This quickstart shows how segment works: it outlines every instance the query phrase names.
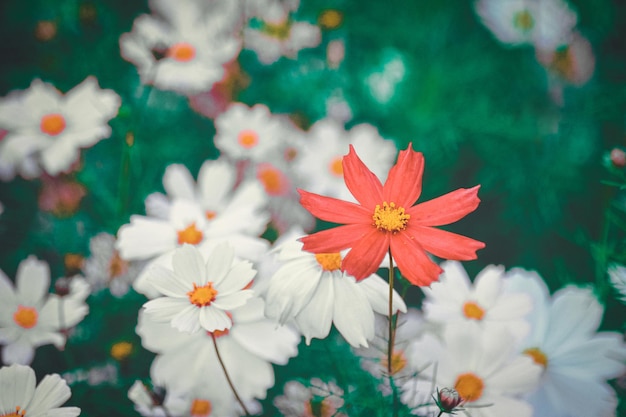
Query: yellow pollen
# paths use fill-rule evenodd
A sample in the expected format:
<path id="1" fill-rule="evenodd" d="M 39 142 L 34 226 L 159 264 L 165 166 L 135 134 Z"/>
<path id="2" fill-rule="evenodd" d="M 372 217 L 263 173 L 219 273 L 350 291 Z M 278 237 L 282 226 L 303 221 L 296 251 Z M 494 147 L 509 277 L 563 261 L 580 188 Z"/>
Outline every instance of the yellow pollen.
<path id="1" fill-rule="evenodd" d="M 483 319 L 485 312 L 483 308 L 479 306 L 476 302 L 472 301 L 467 301 L 463 306 L 463 313 L 466 318 L 475 320 L 479 321 Z"/>
<path id="2" fill-rule="evenodd" d="M 15 408 L 15 412 L 14 413 L 6 414 L 1 415 L 0 417 L 24 417 L 26 414 L 26 410 L 21 408 L 20 406 L 16 406 Z"/>
<path id="3" fill-rule="evenodd" d="M 218 293 L 213 287 L 212 282 L 208 282 L 205 286 L 198 287 L 194 282 L 193 286 L 193 290 L 187 293 L 189 299 L 191 303 L 199 307 L 208 306 L 214 301 Z"/>
<path id="4" fill-rule="evenodd" d="M 51 136 L 55 136 L 61 133 L 66 128 L 66 123 L 64 117 L 60 114 L 46 114 L 41 119 L 40 126 L 40 130 L 45 133 Z"/>
<path id="5" fill-rule="evenodd" d="M 38 319 L 38 313 L 36 309 L 31 307 L 27 307 L 19 305 L 16 311 L 13 316 L 14 322 L 23 328 L 28 329 L 32 328 L 37 325 Z"/>
<path id="6" fill-rule="evenodd" d="M 126 358 L 131 354 L 133 350 L 133 345 L 129 342 L 123 341 L 114 344 L 110 350 L 110 355 L 116 360 L 120 361 Z"/>
<path id="7" fill-rule="evenodd" d="M 178 243 L 182 245 L 182 244 L 186 243 L 195 245 L 199 243 L 203 240 L 203 233 L 196 228 L 195 223 L 193 223 L 186 228 L 177 232 L 178 236 Z"/>
<path id="8" fill-rule="evenodd" d="M 523 10 L 518 12 L 514 15 L 513 20 L 514 26 L 524 31 L 528 31 L 534 27 L 534 20 L 531 14 L 527 10 Z"/>
<path id="9" fill-rule="evenodd" d="M 484 388 L 484 384 L 482 379 L 476 375 L 472 373 L 466 373 L 458 376 L 455 383 L 454 388 L 463 399 L 464 401 L 468 402 L 472 402 L 477 400 L 481 397 Z"/>
<path id="10" fill-rule="evenodd" d="M 337 157 L 333 159 L 329 165 L 329 171 L 335 176 L 339 177 L 343 177 L 343 172 L 342 157 Z"/>
<path id="11" fill-rule="evenodd" d="M 337 270 L 341 268 L 342 260 L 340 253 L 319 253 L 315 254 L 315 258 L 324 271 L 332 271 Z"/>
<path id="12" fill-rule="evenodd" d="M 548 359 L 544 352 L 539 349 L 540 348 L 535 347 L 533 348 L 529 348 L 523 351 L 524 354 L 526 354 L 532 358 L 535 363 L 543 367 L 544 368 L 546 368 L 548 364 Z"/>
<path id="13" fill-rule="evenodd" d="M 238 135 L 238 143 L 244 148 L 248 149 L 252 148 L 258 144 L 259 138 L 259 134 L 252 130 L 242 130 Z"/>
<path id="14" fill-rule="evenodd" d="M 291 23 L 287 18 L 284 22 L 275 24 L 273 23 L 264 22 L 260 30 L 271 37 L 281 40 L 285 40 L 289 38 L 291 30 Z"/>
<path id="15" fill-rule="evenodd" d="M 196 52 L 194 47 L 191 44 L 184 42 L 173 44 L 167 51 L 167 56 L 177 61 L 183 62 L 187 62 L 191 60 L 195 57 Z"/>
<path id="16" fill-rule="evenodd" d="M 405 229 L 409 219 L 410 219 L 410 215 L 405 213 L 405 209 L 402 207 L 396 207 L 395 202 L 383 202 L 382 209 L 380 205 L 376 205 L 374 213 L 372 217 L 374 222 L 373 225 L 379 230 L 392 232 L 394 233 Z"/>
<path id="17" fill-rule="evenodd" d="M 207 210 L 205 213 L 205 215 L 206 219 L 210 220 L 214 219 L 217 215 L 217 212 L 216 212 L 212 210 Z"/>
<path id="18" fill-rule="evenodd" d="M 323 10 L 318 19 L 318 22 L 321 27 L 325 29 L 334 29 L 339 27 L 342 23 L 343 19 L 343 15 L 340 11 L 333 9 Z"/>
<path id="19" fill-rule="evenodd" d="M 109 275 L 111 279 L 116 278 L 126 273 L 128 269 L 128 263 L 120 257 L 118 251 L 114 251 L 109 264 Z"/>
<path id="20" fill-rule="evenodd" d="M 268 194 L 273 196 L 285 194 L 288 189 L 288 186 L 283 174 L 277 169 L 270 165 L 265 165 L 259 168 L 257 172 L 257 179 L 263 184 L 265 189 Z"/>
<path id="21" fill-rule="evenodd" d="M 207 400 L 198 399 L 194 399 L 190 409 L 190 413 L 191 417 L 207 417 L 211 414 L 212 408 L 211 402 Z"/>
<path id="22" fill-rule="evenodd" d="M 404 351 L 394 351 L 392 357 L 391 375 L 394 375 L 403 369 L 404 369 L 407 363 L 407 360 L 403 352 Z M 388 368 L 388 363 L 386 355 L 381 361 L 381 365 L 386 369 Z"/>

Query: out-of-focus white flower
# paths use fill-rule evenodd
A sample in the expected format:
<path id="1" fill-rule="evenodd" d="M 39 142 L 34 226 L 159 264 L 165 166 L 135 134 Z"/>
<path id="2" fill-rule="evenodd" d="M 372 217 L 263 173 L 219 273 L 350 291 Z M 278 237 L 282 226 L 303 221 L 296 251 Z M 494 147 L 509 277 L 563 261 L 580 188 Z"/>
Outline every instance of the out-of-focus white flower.
<path id="1" fill-rule="evenodd" d="M 83 270 L 85 274 L 85 278 L 94 292 L 108 287 L 112 295 L 116 297 L 123 297 L 128 291 L 131 285 L 144 266 L 144 262 L 131 262 L 123 260 L 115 248 L 116 237 L 104 232 L 91 238 L 89 243 L 91 256 L 85 260 Z"/>
<path id="2" fill-rule="evenodd" d="M 77 407 L 59 407 L 70 398 L 71 392 L 67 384 L 58 374 L 46 375 L 37 386 L 35 373 L 31 367 L 16 364 L 0 368 L 0 415 L 8 417 L 40 417 L 44 416 L 67 417 L 74 417 L 79 415 L 81 410 Z"/>
<path id="3" fill-rule="evenodd" d="M 562 81 L 578 86 L 584 85 L 593 75 L 595 68 L 595 58 L 590 41 L 577 32 L 574 32 L 568 44 L 555 50 L 536 50 L 537 60 L 546 67 L 550 74 Z"/>
<path id="4" fill-rule="evenodd" d="M 161 0 L 152 0 L 150 4 L 156 15 L 141 15 L 134 21 L 132 31 L 124 34 L 119 38 L 122 57 L 136 65 L 143 83 L 151 84 L 160 89 L 176 91 L 183 94 L 193 94 L 208 90 L 224 76 L 224 64 L 234 59 L 240 51 L 241 42 L 234 34 L 240 12 L 236 1 L 218 1 L 206 2 L 195 0 L 186 0 L 174 2 Z"/>
<path id="5" fill-rule="evenodd" d="M 568 44 L 577 21 L 577 15 L 564 0 L 477 0 L 474 8 L 484 24 L 500 42 L 511 45 L 530 44 L 541 50 L 552 51 L 561 46 Z"/>
<path id="6" fill-rule="evenodd" d="M 135 410 L 144 417 L 167 417 L 168 415 L 167 411 L 162 404 L 162 400 L 155 392 L 150 390 L 143 382 L 136 380 L 127 393 L 128 398 L 133 402 Z"/>
<path id="7" fill-rule="evenodd" d="M 174 252 L 172 259 L 172 269 L 155 266 L 148 271 L 148 280 L 163 296 L 147 302 L 144 306 L 147 314 L 153 316 L 155 320 L 169 322 L 173 327 L 186 332 L 196 332 L 202 329 L 209 332 L 228 330 L 233 324 L 226 311 L 241 307 L 253 294 L 252 290 L 243 289 L 250 284 L 256 272 L 248 261 L 235 261 L 233 248 L 225 243 L 213 249 L 206 262 L 198 249 L 191 245 L 185 245 Z"/>
<path id="8" fill-rule="evenodd" d="M 534 414 L 532 407 L 521 399 L 521 395 L 533 390 L 538 384 L 542 369 L 529 356 L 518 354 L 515 337 L 504 329 L 481 329 L 471 326 L 445 328 L 442 341 L 429 332 L 412 345 L 407 355 L 408 365 L 417 375 L 416 379 L 410 380 L 403 386 L 401 400 L 411 408 L 417 407 L 424 398 L 424 385 L 442 388 L 454 388 L 464 400 L 463 407 L 469 410 L 472 417 L 499 417 L 504 415 L 512 417 L 530 417 Z"/>
<path id="9" fill-rule="evenodd" d="M 295 167 L 303 182 L 302 188 L 315 193 L 344 200 L 356 202 L 354 198 L 346 186 L 344 181 L 342 160 L 349 150 L 349 145 L 353 145 L 360 158 L 383 183 L 396 158 L 397 150 L 393 142 L 382 138 L 374 126 L 367 124 L 360 124 L 347 131 L 338 123 L 330 119 L 325 119 L 315 123 L 309 131 L 305 146 L 294 161 Z"/>
<path id="10" fill-rule="evenodd" d="M 527 295 L 522 293 L 505 293 L 503 286 L 506 279 L 504 267 L 491 265 L 481 271 L 472 284 L 462 264 L 456 261 L 447 261 L 440 264 L 444 271 L 438 281 L 422 289 L 426 296 L 423 305 L 423 309 L 427 320 L 446 326 L 456 326 L 477 325 L 482 328 L 493 327 L 510 330 L 519 340 L 528 334 L 529 326 L 525 316 L 533 307 L 531 298 Z"/>
<path id="11" fill-rule="evenodd" d="M 92 146 L 102 139 L 111 135 L 111 129 L 107 122 L 117 115 L 121 100 L 119 96 L 111 90 L 101 90 L 95 77 L 90 77 L 64 95 L 53 86 L 38 79 L 33 80 L 28 90 L 13 91 L 0 100 L 0 130 L 7 130 L 6 134 L 0 143 L 0 179 L 10 180 L 17 174 L 29 179 L 41 174 L 41 169 L 51 175 L 56 175 L 69 169 L 79 156 L 79 149 Z"/>
<path id="12" fill-rule="evenodd" d="M 626 302 L 626 268 L 622 265 L 614 264 L 609 267 L 608 272 L 611 283 L 620 296 L 619 298 L 624 302 Z"/>
<path id="13" fill-rule="evenodd" d="M 15 288 L 4 272 L 0 271 L 0 344 L 4 345 L 2 358 L 4 363 L 11 364 L 30 364 L 34 357 L 36 347 L 52 343 L 59 349 L 63 348 L 67 339 L 60 331 L 75 326 L 87 314 L 88 308 L 84 301 L 89 292 L 83 279 L 78 279 L 67 296 L 63 297 L 53 294 L 48 294 L 48 289 L 50 285 L 50 271 L 47 263 L 37 260 L 33 255 L 18 265 Z"/>
<path id="14" fill-rule="evenodd" d="M 305 337 L 307 344 L 314 338 L 324 338 L 329 334 L 332 323 L 352 346 L 368 346 L 368 341 L 374 337 L 374 312 L 388 314 L 388 284 L 376 274 L 357 282 L 354 277 L 350 276 L 341 270 L 342 257 L 340 253 L 315 254 L 302 250 L 302 242 L 292 241 L 282 245 L 277 259 L 284 263 L 271 279 L 266 297 L 266 315 L 284 324 L 292 321 Z M 394 311 L 406 312 L 406 307 L 399 294 L 394 292 Z"/>
<path id="15" fill-rule="evenodd" d="M 179 392 L 192 392 L 195 387 L 202 387 L 215 384 L 217 392 L 226 398 L 233 398 L 218 360 L 214 345 L 214 340 L 232 382 L 239 395 L 245 402 L 254 398 L 265 399 L 267 389 L 274 385 L 274 372 L 271 364 L 285 365 L 289 358 L 296 355 L 300 336 L 292 329 L 286 326 L 280 326 L 265 317 L 263 300 L 255 297 L 239 308 L 231 311 L 232 317 L 232 327 L 224 331 L 187 333 L 179 331 L 168 324 L 154 321 L 148 315 L 140 313 L 137 331 L 145 348 L 158 354 L 151 367 L 151 375 L 154 382 L 168 390 Z"/>
<path id="16" fill-rule="evenodd" d="M 540 385 L 528 398 L 529 402 L 544 415 L 559 417 L 614 416 L 617 400 L 615 392 L 606 381 L 622 375 L 626 370 L 626 347 L 620 334 L 616 332 L 597 332 L 602 319 L 603 308 L 589 288 L 566 287 L 556 292 L 551 298 L 547 286 L 537 273 L 520 269 L 512 269 L 505 288 L 512 293 L 523 292 L 532 297 L 535 305 L 529 317 L 533 330 L 522 343 L 520 350 L 542 367 L 543 372 Z"/>
<path id="17" fill-rule="evenodd" d="M 337 411 L 344 405 L 344 391 L 333 382 L 324 383 L 320 378 L 312 378 L 307 386 L 297 381 L 290 381 L 285 384 L 284 389 L 284 395 L 278 396 L 274 400 L 274 404 L 283 416 L 288 417 L 347 417 L 347 415 Z"/>

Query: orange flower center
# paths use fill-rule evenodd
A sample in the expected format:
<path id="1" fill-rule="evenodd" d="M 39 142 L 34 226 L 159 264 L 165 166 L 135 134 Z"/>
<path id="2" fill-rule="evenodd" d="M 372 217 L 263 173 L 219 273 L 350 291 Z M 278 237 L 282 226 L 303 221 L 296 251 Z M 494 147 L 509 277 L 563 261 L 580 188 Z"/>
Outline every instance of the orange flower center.
<path id="1" fill-rule="evenodd" d="M 120 256 L 118 251 L 114 251 L 109 264 L 109 276 L 113 279 L 118 277 L 126 273 L 128 269 L 128 262 L 124 261 Z"/>
<path id="2" fill-rule="evenodd" d="M 215 299 L 218 293 L 213 287 L 212 282 L 208 282 L 206 285 L 199 287 L 194 282 L 193 286 L 193 290 L 189 291 L 187 295 L 191 303 L 199 307 L 209 306 Z"/>
<path id="3" fill-rule="evenodd" d="M 289 182 L 285 175 L 279 170 L 270 164 L 260 164 L 257 171 L 257 179 L 263 184 L 265 189 L 268 194 L 274 196 L 287 194 L 289 187 Z"/>
<path id="4" fill-rule="evenodd" d="M 403 352 L 404 351 L 394 351 L 392 355 L 391 371 L 391 375 L 394 375 L 403 369 L 404 369 L 407 363 L 407 360 Z M 388 361 L 386 355 L 381 361 L 381 365 L 386 369 L 388 368 Z"/>
<path id="5" fill-rule="evenodd" d="M 198 399 L 194 399 L 190 409 L 190 413 L 191 417 L 207 417 L 211 414 L 212 408 L 211 402 L 207 400 Z"/>
<path id="6" fill-rule="evenodd" d="M 113 358 L 120 361 L 128 357 L 132 353 L 133 347 L 132 343 L 124 341 L 113 344 L 115 345 L 111 346 L 110 353 Z"/>
<path id="7" fill-rule="evenodd" d="M 332 271 L 337 270 L 341 268 L 342 260 L 340 253 L 319 253 L 315 254 L 315 258 L 324 271 Z"/>
<path id="8" fill-rule="evenodd" d="M 185 42 L 181 42 L 173 45 L 169 48 L 167 52 L 167 56 L 177 61 L 182 62 L 187 62 L 191 60 L 195 57 L 196 51 L 194 47 L 190 44 Z"/>
<path id="9" fill-rule="evenodd" d="M 21 327 L 27 329 L 33 328 L 37 324 L 38 320 L 38 313 L 36 309 L 31 307 L 27 307 L 19 305 L 16 311 L 13 316 L 14 322 Z"/>
<path id="10" fill-rule="evenodd" d="M 329 171 L 335 176 L 339 177 L 343 177 L 343 172 L 342 157 L 335 157 L 331 162 L 329 165 Z"/>
<path id="11" fill-rule="evenodd" d="M 41 119 L 40 126 L 40 130 L 45 133 L 51 136 L 54 136 L 62 133 L 66 126 L 65 118 L 60 114 L 54 113 L 45 115 Z"/>
<path id="12" fill-rule="evenodd" d="M 402 207 L 396 207 L 395 202 L 383 202 L 382 208 L 380 205 L 376 205 L 374 213 L 372 217 L 374 222 L 373 224 L 378 230 L 392 232 L 394 233 L 405 229 L 409 219 L 410 219 L 410 215 L 405 213 L 405 209 Z"/>
<path id="13" fill-rule="evenodd" d="M 319 16 L 318 21 L 321 27 L 325 29 L 333 29 L 338 28 L 341 24 L 343 19 L 343 15 L 340 11 L 333 9 L 324 10 Z"/>
<path id="14" fill-rule="evenodd" d="M 513 22 L 515 27 L 524 31 L 528 31 L 534 27 L 534 20 L 531 14 L 527 10 L 523 10 L 516 13 L 513 18 Z"/>
<path id="15" fill-rule="evenodd" d="M 336 415 L 337 409 L 330 402 L 327 398 L 321 400 L 317 400 L 314 398 L 304 404 L 305 409 L 303 417 L 331 417 Z"/>
<path id="16" fill-rule="evenodd" d="M 210 220 L 214 219 L 217 215 L 217 212 L 216 212 L 212 210 L 207 210 L 205 213 L 205 215 L 206 219 Z"/>
<path id="17" fill-rule="evenodd" d="M 251 130 L 242 130 L 238 135 L 238 143 L 244 148 L 249 149 L 257 145 L 259 140 L 259 135 L 255 131 Z"/>
<path id="18" fill-rule="evenodd" d="M 26 414 L 26 410 L 21 408 L 20 406 L 16 406 L 15 408 L 15 412 L 14 413 L 6 414 L 1 415 L 0 417 L 24 417 Z"/>
<path id="19" fill-rule="evenodd" d="M 466 318 L 475 320 L 479 321 L 483 318 L 485 313 L 484 309 L 479 306 L 476 302 L 472 301 L 467 301 L 463 306 L 463 313 Z"/>
<path id="20" fill-rule="evenodd" d="M 192 223 L 186 228 L 177 232 L 178 236 L 178 243 L 181 245 L 185 243 L 195 245 L 199 243 L 203 240 L 203 233 L 195 227 L 195 223 Z"/>
<path id="21" fill-rule="evenodd" d="M 476 375 L 472 373 L 466 373 L 458 376 L 455 383 L 454 388 L 463 399 L 464 401 L 471 402 L 478 400 L 482 395 L 484 387 L 484 383 L 482 379 Z"/>
<path id="22" fill-rule="evenodd" d="M 544 368 L 546 368 L 548 364 L 548 359 L 544 352 L 535 346 L 534 348 L 529 348 L 523 351 L 524 354 L 526 354 L 532 358 L 535 363 L 543 367 Z"/>

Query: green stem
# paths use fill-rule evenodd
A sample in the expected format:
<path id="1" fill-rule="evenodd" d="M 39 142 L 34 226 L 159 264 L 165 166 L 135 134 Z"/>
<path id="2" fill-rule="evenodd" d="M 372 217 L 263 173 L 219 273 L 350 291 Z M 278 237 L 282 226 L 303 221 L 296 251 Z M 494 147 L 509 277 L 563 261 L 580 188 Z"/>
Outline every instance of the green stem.
<path id="1" fill-rule="evenodd" d="M 387 360 L 387 370 L 391 379 L 392 371 L 392 363 L 394 343 L 395 329 L 395 324 L 392 301 L 393 301 L 394 278 L 394 274 L 393 272 L 394 268 L 392 255 L 391 253 L 391 249 L 389 249 L 389 293 L 389 309 L 388 313 L 389 317 L 388 345 Z"/>
<path id="2" fill-rule="evenodd" d="M 221 366 L 227 381 L 236 399 L 241 406 L 246 416 L 250 416 L 250 414 L 246 407 L 244 403 L 238 394 L 231 380 L 224 363 L 219 352 L 215 336 L 214 334 L 211 334 L 214 346 L 218 360 Z"/>

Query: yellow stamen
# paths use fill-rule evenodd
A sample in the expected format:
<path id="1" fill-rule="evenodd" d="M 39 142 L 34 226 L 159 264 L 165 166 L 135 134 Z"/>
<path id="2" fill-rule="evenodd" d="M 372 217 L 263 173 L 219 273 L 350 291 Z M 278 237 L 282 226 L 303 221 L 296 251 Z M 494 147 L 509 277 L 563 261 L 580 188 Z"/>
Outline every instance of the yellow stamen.
<path id="1" fill-rule="evenodd" d="M 463 306 L 463 313 L 466 318 L 475 320 L 479 321 L 483 319 L 485 312 L 483 308 L 479 306 L 476 302 L 472 301 L 467 301 Z"/>
<path id="2" fill-rule="evenodd" d="M 340 253 L 319 253 L 315 254 L 315 258 L 322 268 L 323 270 L 328 271 L 332 271 L 337 270 L 341 268 L 342 260 Z"/>
<path id="3" fill-rule="evenodd" d="M 281 23 L 273 23 L 263 22 L 261 29 L 261 31 L 271 37 L 281 40 L 285 40 L 289 38 L 291 30 L 291 23 L 289 19 L 285 19 L 285 21 Z"/>
<path id="4" fill-rule="evenodd" d="M 21 408 L 20 406 L 16 406 L 15 408 L 15 412 L 14 413 L 6 414 L 1 415 L 0 417 L 24 417 L 26 414 L 26 410 Z"/>
<path id="5" fill-rule="evenodd" d="M 191 303 L 199 307 L 208 306 L 214 301 L 218 293 L 213 287 L 212 282 L 208 282 L 205 286 L 198 287 L 194 282 L 193 286 L 193 290 L 187 293 L 189 299 Z"/>
<path id="6" fill-rule="evenodd" d="M 402 351 L 394 351 L 392 357 L 391 364 L 392 362 L 391 371 L 391 375 L 394 375 L 403 369 L 404 369 L 407 363 L 407 359 Z M 386 356 L 381 360 L 381 365 L 386 369 L 388 369 L 388 360 Z"/>
<path id="7" fill-rule="evenodd" d="M 190 409 L 190 413 L 191 417 L 208 417 L 211 413 L 212 409 L 212 405 L 210 401 L 206 400 L 198 399 L 194 399 Z"/>
<path id="8" fill-rule="evenodd" d="M 16 311 L 13 316 L 14 322 L 21 327 L 27 329 L 33 328 L 37 324 L 38 320 L 38 313 L 36 309 L 32 307 L 27 307 L 19 305 Z"/>
<path id="9" fill-rule="evenodd" d="M 167 52 L 167 56 L 177 61 L 183 62 L 187 62 L 191 60 L 195 57 L 196 51 L 194 47 L 190 44 L 185 42 L 181 42 L 173 45 L 169 48 Z"/>
<path id="10" fill-rule="evenodd" d="M 343 172 L 342 157 L 337 157 L 333 159 L 329 165 L 329 171 L 335 176 L 339 177 L 343 177 Z"/>
<path id="11" fill-rule="evenodd" d="M 378 205 L 377 204 L 372 218 L 374 222 L 373 224 L 377 229 L 382 231 L 397 232 L 406 228 L 410 215 L 405 213 L 405 209 L 402 207 L 397 207 L 393 201 L 389 203 L 385 201 L 382 206 Z"/>
<path id="12" fill-rule="evenodd" d="M 538 348 L 536 347 L 532 347 L 534 348 L 529 348 L 523 351 L 524 354 L 526 354 L 532 358 L 535 363 L 543 367 L 544 368 L 546 368 L 548 364 L 548 359 L 544 352 Z"/>
<path id="13" fill-rule="evenodd" d="M 55 136 L 63 132 L 66 126 L 65 118 L 60 114 L 50 114 L 44 115 L 41 119 L 40 126 L 40 130 L 45 133 L 51 136 Z"/>
<path id="14" fill-rule="evenodd" d="M 192 223 L 186 228 L 177 232 L 178 236 L 178 243 L 182 245 L 182 244 L 186 243 L 195 245 L 199 243 L 203 240 L 203 233 L 196 228 L 195 223 Z"/>
<path id="15" fill-rule="evenodd" d="M 484 383 L 482 379 L 476 375 L 472 373 L 466 373 L 458 376 L 455 383 L 454 388 L 463 399 L 464 401 L 468 402 L 472 402 L 478 400 L 482 395 L 484 387 Z"/>
<path id="16" fill-rule="evenodd" d="M 318 22 L 321 27 L 325 29 L 334 29 L 339 27 L 342 23 L 343 19 L 343 15 L 340 11 L 333 9 L 323 10 L 318 19 Z"/>
<path id="17" fill-rule="evenodd" d="M 527 31 L 534 27 L 534 19 L 528 10 L 523 10 L 518 12 L 514 15 L 513 20 L 514 26 L 522 30 Z"/>
<path id="18" fill-rule="evenodd" d="M 109 263 L 109 277 L 112 279 L 116 278 L 124 274 L 128 271 L 128 263 L 120 257 L 118 251 L 114 251 L 114 252 Z"/>
<path id="19" fill-rule="evenodd" d="M 244 148 L 249 149 L 257 145 L 259 140 L 259 136 L 258 133 L 252 130 L 242 130 L 238 135 L 238 143 Z"/>
<path id="20" fill-rule="evenodd" d="M 116 360 L 120 361 L 126 358 L 131 354 L 133 350 L 133 345 L 129 342 L 123 341 L 114 344 L 110 350 L 110 355 Z"/>

